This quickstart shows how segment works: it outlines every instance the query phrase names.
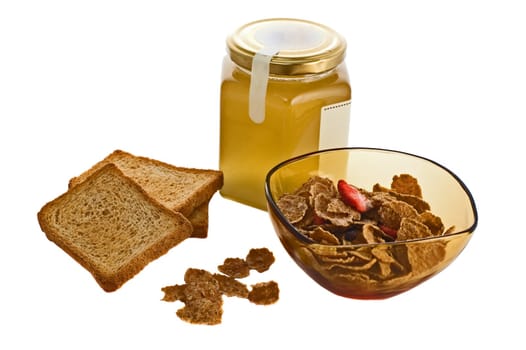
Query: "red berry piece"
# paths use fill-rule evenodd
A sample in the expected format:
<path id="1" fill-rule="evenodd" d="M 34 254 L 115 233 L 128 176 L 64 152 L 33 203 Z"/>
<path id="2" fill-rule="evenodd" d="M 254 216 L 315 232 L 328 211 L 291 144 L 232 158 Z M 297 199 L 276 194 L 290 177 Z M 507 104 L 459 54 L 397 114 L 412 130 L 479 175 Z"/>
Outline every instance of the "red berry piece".
<path id="1" fill-rule="evenodd" d="M 338 181 L 337 186 L 339 192 L 342 199 L 345 203 L 361 213 L 363 213 L 369 209 L 369 202 L 367 198 L 355 187 L 347 183 L 345 180 L 342 179 Z"/>

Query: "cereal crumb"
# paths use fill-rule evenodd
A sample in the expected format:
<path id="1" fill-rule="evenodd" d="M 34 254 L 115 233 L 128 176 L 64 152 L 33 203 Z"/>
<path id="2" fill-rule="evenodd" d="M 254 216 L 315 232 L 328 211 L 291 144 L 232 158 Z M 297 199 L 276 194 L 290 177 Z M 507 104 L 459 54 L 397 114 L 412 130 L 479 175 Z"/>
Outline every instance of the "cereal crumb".
<path id="1" fill-rule="evenodd" d="M 223 273 L 212 273 L 204 269 L 188 268 L 184 275 L 185 284 L 177 285 L 170 285 L 160 288 L 164 294 L 162 300 L 169 302 L 181 301 L 185 305 L 176 311 L 176 315 L 182 320 L 193 324 L 216 325 L 221 323 L 223 311 L 223 295 L 230 297 L 238 297 L 250 300 L 253 303 L 260 305 L 267 305 L 275 303 L 279 297 L 279 291 L 278 284 L 274 281 L 254 284 L 249 293 L 248 287 L 236 279 L 245 277 L 249 275 L 250 269 L 254 269 L 260 272 L 266 271 L 275 260 L 271 251 L 266 248 L 259 248 L 249 250 L 246 260 L 239 258 L 227 258 L 222 265 L 218 265 L 218 270 Z"/>
<path id="2" fill-rule="evenodd" d="M 218 270 L 226 275 L 236 278 L 243 278 L 249 276 L 250 271 L 249 267 L 247 263 L 244 259 L 238 258 L 226 258 L 223 264 L 218 266 Z"/>
<path id="3" fill-rule="evenodd" d="M 262 282 L 252 285 L 252 288 L 248 295 L 248 299 L 253 303 L 260 305 L 269 305 L 274 303 L 278 301 L 279 297 L 279 289 L 278 284 L 274 281 L 270 281 L 268 282 Z"/>
<path id="4" fill-rule="evenodd" d="M 163 299 L 161 300 L 168 302 L 183 301 L 184 303 L 184 291 L 186 287 L 186 285 L 170 285 L 172 286 L 167 286 L 162 288 L 161 290 L 165 293 Z"/>
<path id="5" fill-rule="evenodd" d="M 248 290 L 247 286 L 243 283 L 230 276 L 219 274 L 214 274 L 214 278 L 219 282 L 220 289 L 223 294 L 229 297 L 233 297 L 248 298 Z"/>
<path id="6" fill-rule="evenodd" d="M 261 273 L 268 270 L 275 260 L 273 253 L 269 249 L 265 248 L 254 248 L 249 251 L 246 257 L 246 262 L 249 268 L 257 271 Z"/>
<path id="7" fill-rule="evenodd" d="M 222 308 L 222 299 L 217 300 L 204 298 L 200 298 L 192 301 L 193 302 L 186 303 L 184 307 L 176 311 L 176 315 L 183 320 L 192 324 L 215 325 L 221 323 L 223 311 Z"/>

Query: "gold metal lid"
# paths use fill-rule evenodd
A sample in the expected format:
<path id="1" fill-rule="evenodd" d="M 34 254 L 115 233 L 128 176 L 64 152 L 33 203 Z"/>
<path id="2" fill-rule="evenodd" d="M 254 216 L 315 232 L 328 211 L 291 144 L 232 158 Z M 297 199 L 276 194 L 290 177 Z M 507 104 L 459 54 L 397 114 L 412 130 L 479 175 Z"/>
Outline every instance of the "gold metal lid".
<path id="1" fill-rule="evenodd" d="M 282 75 L 291 76 L 323 73 L 334 68 L 344 60 L 346 48 L 346 43 L 344 38 L 329 27 L 313 22 L 304 20 L 283 18 L 266 19 L 249 23 L 241 27 L 227 38 L 227 49 L 232 61 L 244 69 L 251 70 L 254 55 L 264 55 L 271 56 L 269 70 L 270 75 Z"/>

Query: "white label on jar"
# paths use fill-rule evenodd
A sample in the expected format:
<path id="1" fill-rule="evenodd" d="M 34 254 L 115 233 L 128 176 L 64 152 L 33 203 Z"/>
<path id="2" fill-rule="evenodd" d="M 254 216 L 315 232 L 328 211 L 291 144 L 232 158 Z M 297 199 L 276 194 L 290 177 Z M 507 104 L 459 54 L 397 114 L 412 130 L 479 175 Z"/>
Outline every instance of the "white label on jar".
<path id="1" fill-rule="evenodd" d="M 320 150 L 324 149 L 342 147 L 348 146 L 348 137 L 350 117 L 350 110 L 351 100 L 325 106 L 321 109 L 320 122 L 319 147 Z"/>
<path id="2" fill-rule="evenodd" d="M 260 124 L 264 122 L 266 110 L 266 96 L 268 80 L 269 76 L 270 62 L 273 56 L 278 53 L 278 50 L 272 47 L 264 47 L 258 52 L 254 56 L 252 64 L 249 98 L 249 118 L 255 123 Z"/>

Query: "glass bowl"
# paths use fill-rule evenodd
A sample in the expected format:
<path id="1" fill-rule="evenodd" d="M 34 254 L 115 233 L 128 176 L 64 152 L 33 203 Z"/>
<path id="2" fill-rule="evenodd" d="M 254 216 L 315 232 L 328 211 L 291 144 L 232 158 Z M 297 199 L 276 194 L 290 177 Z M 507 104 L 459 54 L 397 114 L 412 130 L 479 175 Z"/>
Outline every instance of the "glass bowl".
<path id="1" fill-rule="evenodd" d="M 324 288 L 340 296 L 358 299 L 384 299 L 409 290 L 443 270 L 460 254 L 469 241 L 477 225 L 477 213 L 473 197 L 465 185 L 455 174 L 436 162 L 419 156 L 403 152 L 376 148 L 339 148 L 310 153 L 282 162 L 270 170 L 266 177 L 265 189 L 268 211 L 275 230 L 283 246 L 295 262 L 313 279 Z M 429 204 L 431 212 L 440 217 L 445 227 L 454 227 L 450 231 L 437 236 L 399 241 L 395 240 L 376 243 L 367 242 L 355 244 L 343 243 L 328 244 L 314 241 L 291 224 L 276 204 L 282 195 L 292 193 L 313 176 L 328 177 L 336 184 L 339 179 L 344 179 L 352 185 L 370 191 L 375 184 L 390 185 L 394 175 L 409 174 L 417 179 L 422 191 L 422 197 Z"/>

